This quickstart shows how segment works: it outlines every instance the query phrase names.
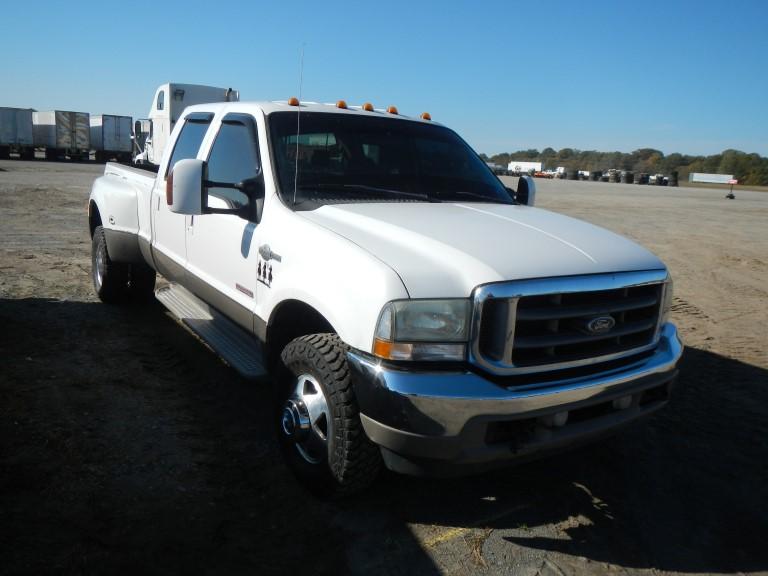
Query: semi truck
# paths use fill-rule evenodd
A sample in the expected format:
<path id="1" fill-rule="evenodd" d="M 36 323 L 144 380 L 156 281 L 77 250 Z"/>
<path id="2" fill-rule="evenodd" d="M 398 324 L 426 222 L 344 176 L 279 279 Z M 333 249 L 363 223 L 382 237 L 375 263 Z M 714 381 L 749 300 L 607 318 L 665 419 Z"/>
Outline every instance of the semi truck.
<path id="1" fill-rule="evenodd" d="M 535 207 L 535 183 L 525 175 L 508 189 L 463 139 L 425 114 L 411 119 L 390 108 L 308 103 L 292 99 L 280 102 L 226 102 L 186 107 L 171 133 L 156 173 L 109 163 L 92 188 L 88 208 L 94 291 L 103 302 L 114 305 L 157 298 L 240 374 L 275 386 L 274 427 L 287 464 L 310 490 L 329 498 L 365 491 L 383 467 L 405 474 L 439 476 L 472 473 L 551 453 L 596 439 L 663 407 L 669 400 L 683 347 L 669 316 L 674 285 L 666 266 L 653 254 L 628 239 L 585 222 Z M 157 273 L 168 281 L 155 292 Z"/>
<path id="2" fill-rule="evenodd" d="M 134 139 L 137 149 L 134 159 L 135 164 L 145 164 L 158 165 L 161 161 L 167 141 L 176 123 L 186 107 L 196 104 L 218 102 L 233 102 L 239 100 L 239 92 L 230 88 L 222 88 L 202 85 L 175 83 L 167 83 L 158 87 L 151 105 L 148 119 L 142 119 L 137 122 Z"/>
<path id="3" fill-rule="evenodd" d="M 56 110 L 52 111 L 33 111 L 33 129 L 35 146 L 45 148 L 46 159 L 55 159 L 66 155 L 73 159 L 79 159 L 88 160 L 90 156 L 90 126 L 89 113 Z"/>
<path id="4" fill-rule="evenodd" d="M 21 159 L 34 159 L 34 148 L 32 110 L 12 107 L 0 107 L 0 159 L 9 159 L 11 151 L 17 153 Z"/>
<path id="5" fill-rule="evenodd" d="M 132 117 L 104 114 L 90 116 L 90 142 L 91 148 L 95 153 L 95 161 L 102 162 L 114 157 L 119 161 L 129 163 L 132 159 L 133 144 L 132 139 Z"/>

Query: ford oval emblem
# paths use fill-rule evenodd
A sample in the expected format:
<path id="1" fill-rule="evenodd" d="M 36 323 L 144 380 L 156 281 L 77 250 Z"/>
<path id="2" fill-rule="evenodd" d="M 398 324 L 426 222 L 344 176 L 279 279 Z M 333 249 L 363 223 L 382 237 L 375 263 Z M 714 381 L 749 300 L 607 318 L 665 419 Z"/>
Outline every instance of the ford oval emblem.
<path id="1" fill-rule="evenodd" d="M 613 317 L 609 316 L 601 316 L 589 320 L 586 326 L 588 332 L 592 334 L 600 334 L 608 332 L 615 326 L 615 321 Z"/>

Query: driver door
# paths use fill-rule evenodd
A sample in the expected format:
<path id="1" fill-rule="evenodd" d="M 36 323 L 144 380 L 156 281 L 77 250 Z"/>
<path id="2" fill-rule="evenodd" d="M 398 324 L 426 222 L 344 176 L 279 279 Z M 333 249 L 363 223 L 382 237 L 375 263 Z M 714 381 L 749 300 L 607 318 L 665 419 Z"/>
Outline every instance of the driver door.
<path id="1" fill-rule="evenodd" d="M 186 231 L 187 261 L 187 281 L 191 289 L 206 301 L 248 330 L 252 332 L 257 290 L 258 240 L 259 230 L 255 222 L 234 214 L 206 214 L 191 217 Z M 233 184 L 257 176 L 261 165 L 254 117 L 244 114 L 226 114 L 208 154 L 206 179 L 213 182 Z M 236 208 L 247 206 L 252 200 L 243 192 L 234 188 L 212 187 L 208 189 L 208 208 Z"/>

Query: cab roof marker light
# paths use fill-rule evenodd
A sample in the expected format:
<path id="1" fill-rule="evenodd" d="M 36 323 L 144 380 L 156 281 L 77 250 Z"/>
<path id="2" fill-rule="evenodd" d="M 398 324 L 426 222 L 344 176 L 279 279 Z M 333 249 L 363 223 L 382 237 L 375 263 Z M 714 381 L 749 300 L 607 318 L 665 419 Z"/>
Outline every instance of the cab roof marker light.
<path id="1" fill-rule="evenodd" d="M 387 108 L 387 113 L 395 115 L 398 115 L 398 111 L 396 107 L 392 105 Z"/>
<path id="2" fill-rule="evenodd" d="M 348 107 L 345 101 L 343 100 L 338 100 L 336 103 L 336 107 L 342 109 L 347 109 Z"/>
<path id="3" fill-rule="evenodd" d="M 431 115 L 427 112 L 423 112 L 420 117 L 424 120 L 429 121 L 431 121 L 432 120 Z"/>
<path id="4" fill-rule="evenodd" d="M 366 111 L 370 112 L 374 111 L 374 107 L 372 103 L 368 102 L 367 102 L 362 105 L 362 109 Z"/>
<path id="5" fill-rule="evenodd" d="M 289 106 L 299 106 L 300 104 L 299 100 L 295 97 L 290 97 L 287 102 Z"/>

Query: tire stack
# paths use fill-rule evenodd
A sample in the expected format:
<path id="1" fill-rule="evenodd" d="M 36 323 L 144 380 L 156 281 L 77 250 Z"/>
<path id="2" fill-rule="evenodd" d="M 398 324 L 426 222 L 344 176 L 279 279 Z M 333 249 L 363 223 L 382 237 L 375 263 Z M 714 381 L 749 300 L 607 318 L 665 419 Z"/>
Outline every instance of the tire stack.
<path id="1" fill-rule="evenodd" d="M 601 180 L 602 175 L 602 171 L 591 171 L 589 174 L 589 180 L 592 181 L 596 182 Z"/>
<path id="2" fill-rule="evenodd" d="M 578 170 L 569 170 L 567 173 L 567 179 L 570 180 L 579 180 L 579 174 Z"/>
<path id="3" fill-rule="evenodd" d="M 645 173 L 639 173 L 636 179 L 635 178 L 635 183 L 641 185 L 647 185 L 649 180 L 649 174 Z"/>
<path id="4" fill-rule="evenodd" d="M 668 179 L 668 186 L 675 187 L 679 186 L 678 185 L 678 172 L 676 171 L 672 171 Z"/>
<path id="5" fill-rule="evenodd" d="M 608 177 L 608 182 L 611 183 L 618 183 L 620 179 L 619 174 L 616 172 L 611 172 Z"/>

